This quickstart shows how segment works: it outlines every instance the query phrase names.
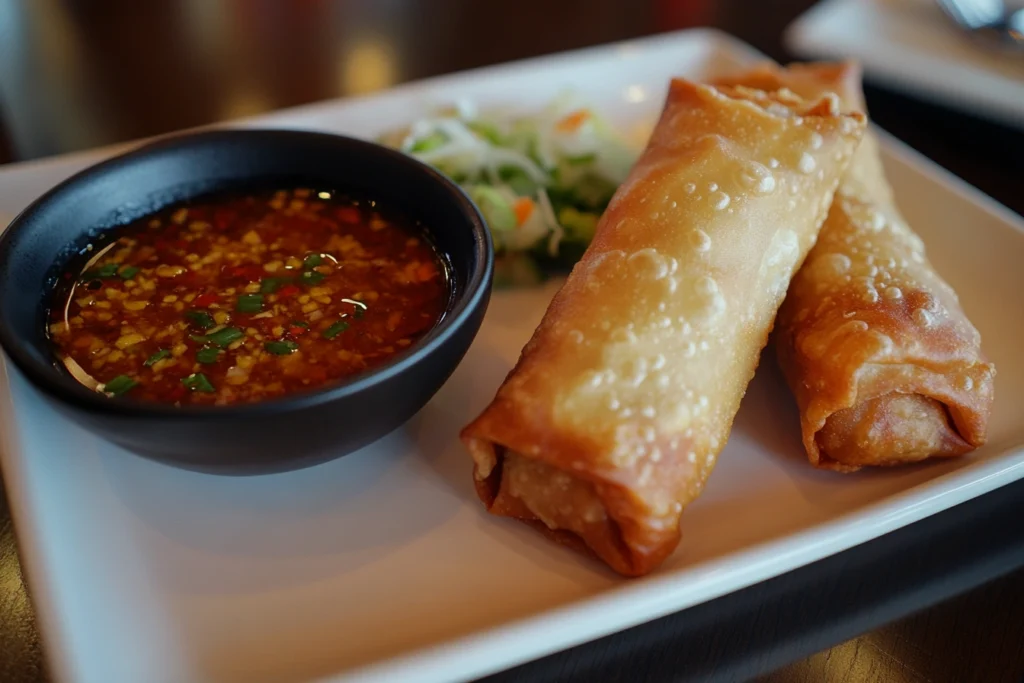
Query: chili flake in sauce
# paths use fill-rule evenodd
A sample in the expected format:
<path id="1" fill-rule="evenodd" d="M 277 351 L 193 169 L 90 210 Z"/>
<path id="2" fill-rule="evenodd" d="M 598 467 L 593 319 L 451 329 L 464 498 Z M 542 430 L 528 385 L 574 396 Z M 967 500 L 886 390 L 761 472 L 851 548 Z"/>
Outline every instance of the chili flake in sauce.
<path id="1" fill-rule="evenodd" d="M 253 402 L 318 388 L 382 364 L 428 332 L 442 316 L 449 296 L 445 267 L 415 223 L 372 202 L 303 189 L 270 193 L 216 196 L 168 208 L 118 229 L 117 239 L 93 256 L 84 270 L 68 273 L 54 300 L 50 334 L 59 355 L 77 379 L 109 395 L 170 404 L 231 404 Z"/>

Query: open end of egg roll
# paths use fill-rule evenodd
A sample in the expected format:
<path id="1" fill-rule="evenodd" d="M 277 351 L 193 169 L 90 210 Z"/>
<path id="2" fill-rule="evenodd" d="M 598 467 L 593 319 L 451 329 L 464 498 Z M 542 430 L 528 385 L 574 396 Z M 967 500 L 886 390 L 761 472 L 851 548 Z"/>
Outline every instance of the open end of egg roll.
<path id="1" fill-rule="evenodd" d="M 498 449 L 500 463 L 489 480 L 478 484 L 489 489 L 484 495 L 490 498 L 490 512 L 531 523 L 555 541 L 579 551 L 592 552 L 599 557 L 609 558 L 609 563 L 617 571 L 627 576 L 642 572 L 625 541 L 617 522 L 609 517 L 592 483 L 573 477 L 567 473 L 543 462 L 527 458 L 518 453 Z"/>
<path id="2" fill-rule="evenodd" d="M 904 394 L 893 392 L 832 413 L 815 437 L 822 465 L 840 469 L 844 466 L 888 466 L 920 461 L 932 457 L 948 457 L 960 455 L 974 448 L 958 432 L 947 406 L 938 400 L 917 394 Z"/>
<path id="3" fill-rule="evenodd" d="M 651 562 L 661 562 L 675 544 L 666 544 L 663 532 L 667 528 L 656 524 L 659 533 L 644 544 L 644 524 L 636 523 L 630 525 L 628 510 L 616 509 L 615 514 L 609 514 L 607 505 L 615 506 L 615 499 L 626 494 L 614 492 L 614 486 L 592 482 L 537 459 L 527 457 L 503 446 L 480 440 L 467 442 L 477 464 L 475 482 L 478 495 L 492 514 L 513 518 L 527 523 L 561 545 L 599 557 L 618 573 L 628 576 L 637 576 L 646 572 Z M 632 527 L 629 543 L 619 520 Z M 678 528 L 668 524 L 667 531 L 678 539 Z"/>
<path id="4" fill-rule="evenodd" d="M 805 267 L 795 277 L 779 316 L 779 359 L 800 407 L 804 443 L 812 465 L 849 473 L 865 466 L 888 466 L 964 454 L 983 444 L 992 401 L 994 369 L 981 353 L 979 335 L 959 305 L 955 293 L 928 264 L 922 244 L 893 207 L 857 199 L 840 191 Z"/>

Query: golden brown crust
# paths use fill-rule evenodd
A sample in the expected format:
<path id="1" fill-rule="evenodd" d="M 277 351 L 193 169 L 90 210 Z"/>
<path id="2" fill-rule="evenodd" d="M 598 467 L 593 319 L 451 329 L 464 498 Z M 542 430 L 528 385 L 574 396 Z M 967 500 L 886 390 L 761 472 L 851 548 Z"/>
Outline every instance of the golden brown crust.
<path id="1" fill-rule="evenodd" d="M 856 63 L 851 61 L 839 63 L 796 63 L 783 68 L 771 62 L 765 62 L 746 72 L 717 80 L 717 84 L 761 89 L 770 92 L 782 90 L 794 93 L 806 99 L 816 99 L 827 93 L 838 96 L 845 110 L 866 113 L 866 108 L 861 87 L 861 67 Z M 878 141 L 875 135 L 867 131 L 844 176 L 840 189 L 845 194 L 886 204 L 894 204 L 892 190 L 885 177 Z"/>
<path id="2" fill-rule="evenodd" d="M 923 245 L 896 209 L 883 171 L 876 138 L 868 132 L 845 175 L 814 249 L 793 281 L 777 322 L 779 359 L 800 408 L 804 444 L 812 464 L 839 471 L 854 471 L 864 465 L 893 465 L 934 456 L 957 456 L 983 444 L 993 393 L 994 368 L 981 355 L 979 335 L 960 307 L 956 295 L 927 262 Z M 785 89 L 811 98 L 829 92 L 840 95 L 847 109 L 863 111 L 858 68 L 851 64 L 777 66 L 766 65 L 726 81 L 770 89 Z M 905 424 L 895 426 L 896 414 Z"/>
<path id="3" fill-rule="evenodd" d="M 874 441 L 860 455 L 850 456 L 849 449 L 822 451 L 817 435 L 831 415 L 877 397 L 892 394 L 917 395 L 922 403 L 932 399 L 944 404 L 961 439 L 973 448 L 983 445 L 993 391 L 993 367 L 981 357 L 979 336 L 959 306 L 955 294 L 927 262 L 922 245 L 894 210 L 838 194 L 817 245 L 794 280 L 778 318 L 778 357 L 801 409 L 803 439 L 812 464 L 849 472 L 866 465 L 897 464 L 902 446 L 896 442 Z M 922 409 L 919 419 L 930 423 L 938 456 L 966 453 L 961 444 L 938 436 L 949 427 L 945 417 Z M 849 425 L 849 438 L 856 439 L 854 425 Z M 901 461 L 911 462 L 922 458 L 908 456 Z M 833 432 L 831 443 L 836 444 L 839 436 Z M 864 413 L 868 420 L 876 413 Z"/>
<path id="4" fill-rule="evenodd" d="M 841 174 L 863 131 L 863 117 L 839 115 L 835 96 L 808 102 L 790 93 L 769 93 L 739 88 L 716 88 L 675 80 L 653 138 L 601 219 L 593 242 L 564 285 L 492 403 L 461 434 L 474 460 L 478 492 L 491 512 L 545 525 L 558 540 L 575 544 L 577 538 L 618 572 L 634 576 L 650 571 L 676 548 L 682 508 L 699 494 L 720 450 L 793 273 L 812 245 Z"/>

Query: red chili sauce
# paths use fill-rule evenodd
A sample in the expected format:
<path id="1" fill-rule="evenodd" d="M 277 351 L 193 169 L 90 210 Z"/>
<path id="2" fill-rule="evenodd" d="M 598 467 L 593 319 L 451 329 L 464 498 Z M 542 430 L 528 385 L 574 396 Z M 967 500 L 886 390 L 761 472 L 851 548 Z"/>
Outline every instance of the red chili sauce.
<path id="1" fill-rule="evenodd" d="M 117 239 L 102 249 L 88 248 L 89 263 L 65 274 L 52 303 L 50 335 L 59 356 L 78 381 L 105 394 L 167 404 L 231 405 L 276 398 L 322 387 L 383 364 L 428 332 L 443 315 L 449 294 L 447 271 L 416 223 L 375 203 L 308 188 L 255 194 L 214 196 L 169 207 L 116 230 Z"/>

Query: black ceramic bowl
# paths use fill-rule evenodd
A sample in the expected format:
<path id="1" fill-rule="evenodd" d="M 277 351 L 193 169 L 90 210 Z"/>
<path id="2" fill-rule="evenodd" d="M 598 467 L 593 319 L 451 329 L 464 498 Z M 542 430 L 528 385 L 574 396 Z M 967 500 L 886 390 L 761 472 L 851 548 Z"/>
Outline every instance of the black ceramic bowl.
<path id="1" fill-rule="evenodd" d="M 60 184 L 31 205 L 10 226 L 0 240 L 0 343 L 23 374 L 60 410 L 89 429 L 141 455 L 184 468 L 217 473 L 247 474 L 295 469 L 341 456 L 373 441 L 404 423 L 432 397 L 459 363 L 478 330 L 489 299 L 493 265 L 492 245 L 481 216 L 461 190 L 439 173 L 401 153 L 367 142 L 333 135 L 293 131 L 237 130 L 200 133 L 162 140 L 92 167 Z M 174 202 L 219 190 L 265 185 L 269 182 L 313 185 L 363 193 L 402 210 L 425 225 L 436 247 L 449 261 L 454 291 L 446 313 L 434 329 L 389 364 L 323 390 L 260 403 L 219 407 L 174 407 L 105 397 L 82 386 L 59 363 L 46 333 L 46 307 L 57 272 L 79 247 L 107 228 L 116 227 Z"/>

